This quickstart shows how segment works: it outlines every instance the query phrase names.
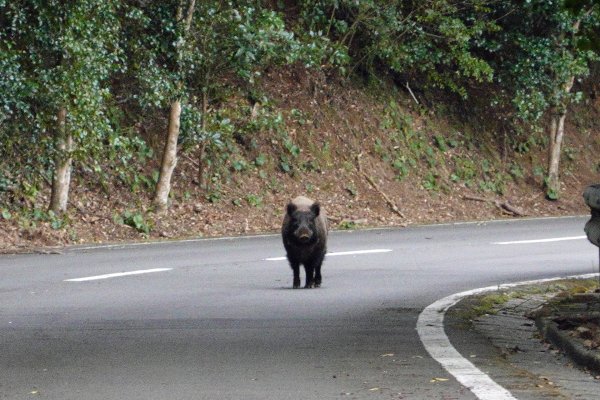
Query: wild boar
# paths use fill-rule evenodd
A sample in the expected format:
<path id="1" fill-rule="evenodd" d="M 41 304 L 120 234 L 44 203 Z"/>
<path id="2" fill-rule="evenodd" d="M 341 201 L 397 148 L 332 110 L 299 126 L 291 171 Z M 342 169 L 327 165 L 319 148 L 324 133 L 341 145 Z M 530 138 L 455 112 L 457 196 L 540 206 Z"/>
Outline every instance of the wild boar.
<path id="1" fill-rule="evenodd" d="M 282 237 L 288 260 L 293 272 L 293 288 L 300 288 L 300 274 L 299 269 L 301 263 L 304 267 L 306 275 L 305 288 L 320 287 L 322 282 L 321 268 L 326 252 L 328 228 L 326 213 L 319 203 L 300 195 L 287 204 L 286 211 L 282 227 Z"/>

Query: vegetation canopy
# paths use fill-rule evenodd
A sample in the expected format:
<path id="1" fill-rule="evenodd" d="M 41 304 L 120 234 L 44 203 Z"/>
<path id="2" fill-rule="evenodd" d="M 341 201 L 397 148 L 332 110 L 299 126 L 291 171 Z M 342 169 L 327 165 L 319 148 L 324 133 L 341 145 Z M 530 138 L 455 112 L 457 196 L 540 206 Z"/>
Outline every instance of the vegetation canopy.
<path id="1" fill-rule="evenodd" d="M 174 0 L 160 1 L 130 0 L 0 1 L 0 221 L 18 221 L 22 229 L 39 220 L 65 230 L 72 218 L 69 190 L 73 184 L 98 188 L 109 198 L 114 191 L 133 193 L 136 201 L 107 219 L 149 235 L 155 222 L 149 212 L 167 212 L 175 196 L 192 197 L 190 190 L 202 194 L 202 202 L 219 203 L 238 177 L 255 175 L 264 182 L 262 193 L 247 193 L 231 200 L 234 206 L 262 207 L 268 195 L 281 189 L 280 179 L 300 180 L 302 176 L 334 170 L 332 165 L 356 172 L 389 203 L 394 203 L 360 162 L 363 154 L 388 166 L 397 183 L 416 178 L 424 192 L 448 194 L 456 184 L 480 194 L 505 195 L 509 182 L 526 181 L 527 169 L 548 200 L 560 198 L 563 163 L 575 157 L 564 128 L 578 103 L 594 101 L 600 51 L 600 1 L 594 0 L 428 0 L 424 1 L 376 0 Z M 332 137 L 326 126 L 340 109 L 356 116 L 352 98 L 339 102 L 341 91 L 359 87 L 379 105 L 370 128 L 363 129 L 349 116 Z M 475 161 L 469 154 L 487 146 L 502 148 Z M 339 135 L 352 156 L 331 147 Z M 349 182 L 343 190 L 353 198 L 358 196 L 356 183 Z M 534 150 L 548 154 L 543 163 L 533 161 Z M 451 128 L 440 130 L 436 118 L 445 118 Z M 182 164 L 195 170 L 192 177 L 177 169 Z M 588 146 L 598 145 L 592 134 Z M 320 189 L 311 183 L 306 192 Z M 301 105 L 293 97 L 306 99 Z"/>

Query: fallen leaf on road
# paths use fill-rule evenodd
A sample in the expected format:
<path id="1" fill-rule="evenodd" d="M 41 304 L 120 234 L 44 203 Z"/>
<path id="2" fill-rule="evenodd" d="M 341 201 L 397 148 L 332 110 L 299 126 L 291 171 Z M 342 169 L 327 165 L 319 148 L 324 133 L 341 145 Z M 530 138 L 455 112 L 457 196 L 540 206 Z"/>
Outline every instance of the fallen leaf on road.
<path id="1" fill-rule="evenodd" d="M 449 380 L 450 379 L 444 378 L 434 378 L 429 382 L 432 383 L 441 382 L 445 382 Z"/>

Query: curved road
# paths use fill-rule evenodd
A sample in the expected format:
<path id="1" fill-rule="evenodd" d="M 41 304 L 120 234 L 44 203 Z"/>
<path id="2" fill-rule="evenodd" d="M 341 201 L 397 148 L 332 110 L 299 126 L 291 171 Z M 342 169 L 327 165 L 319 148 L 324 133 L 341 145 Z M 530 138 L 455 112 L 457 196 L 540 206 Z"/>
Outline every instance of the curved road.
<path id="1" fill-rule="evenodd" d="M 46 398 L 51 399 L 329 399 L 404 398 L 419 399 L 475 399 L 474 395 L 454 380 L 426 352 L 414 327 L 420 312 L 432 302 L 456 292 L 508 282 L 597 272 L 598 250 L 582 238 L 585 217 L 411 227 L 403 229 L 331 233 L 329 251 L 335 254 L 325 259 L 322 289 L 291 290 L 292 273 L 283 257 L 283 249 L 279 236 L 268 236 L 87 248 L 71 248 L 58 255 L 15 255 L 0 258 L 0 399 Z M 445 377 L 441 386 L 430 383 L 435 377 Z M 567 238 L 559 241 L 537 241 L 537 239 Z M 127 276 L 122 272 L 142 271 Z"/>

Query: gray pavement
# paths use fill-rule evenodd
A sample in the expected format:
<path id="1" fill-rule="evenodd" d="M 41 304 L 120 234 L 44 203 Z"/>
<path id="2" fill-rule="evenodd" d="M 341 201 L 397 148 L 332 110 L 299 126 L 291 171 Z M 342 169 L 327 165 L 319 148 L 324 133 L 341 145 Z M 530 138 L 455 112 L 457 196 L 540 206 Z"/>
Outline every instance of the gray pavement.
<path id="1" fill-rule="evenodd" d="M 425 351 L 414 327 L 419 313 L 428 305 L 445 296 L 468 289 L 523 280 L 595 272 L 598 250 L 582 239 L 503 245 L 496 242 L 581 236 L 586 217 L 444 225 L 356 232 L 333 232 L 328 245 L 331 252 L 384 249 L 390 252 L 328 257 L 323 268 L 323 288 L 312 290 L 290 290 L 292 274 L 285 261 L 266 261 L 284 254 L 279 236 L 269 236 L 118 246 L 66 248 L 61 254 L 0 256 L 0 399 L 24 399 L 33 396 L 48 399 L 304 399 L 475 399 L 474 395 L 445 372 Z M 66 281 L 70 279 L 165 267 L 163 272 L 82 282 Z M 467 330 L 452 336 L 458 343 L 472 334 Z M 489 345 L 476 355 L 494 350 Z"/>
<path id="2" fill-rule="evenodd" d="M 447 329 L 449 336 L 454 345 L 461 353 L 470 357 L 470 361 L 513 394 L 516 398 L 524 400 L 535 399 L 580 399 L 597 400 L 600 395 L 600 380 L 596 379 L 595 374 L 579 367 L 564 353 L 544 340 L 534 321 L 528 316 L 547 302 L 556 292 L 547 292 L 551 285 L 541 284 L 536 286 L 538 294 L 523 294 L 493 308 L 493 313 L 483 315 L 472 320 L 472 325 L 465 323 L 465 315 L 479 302 L 478 297 L 466 298 L 449 313 Z"/>

